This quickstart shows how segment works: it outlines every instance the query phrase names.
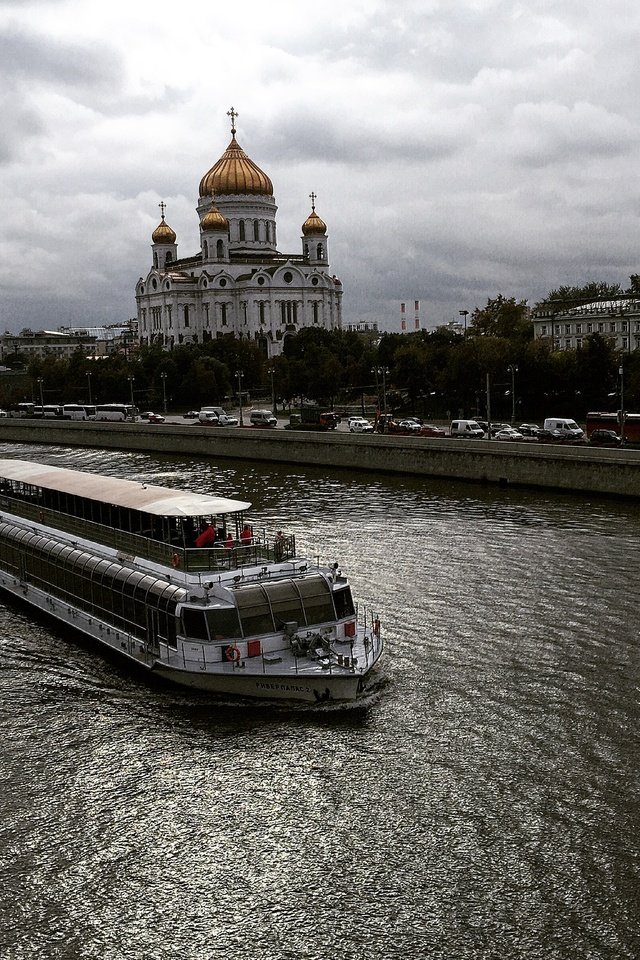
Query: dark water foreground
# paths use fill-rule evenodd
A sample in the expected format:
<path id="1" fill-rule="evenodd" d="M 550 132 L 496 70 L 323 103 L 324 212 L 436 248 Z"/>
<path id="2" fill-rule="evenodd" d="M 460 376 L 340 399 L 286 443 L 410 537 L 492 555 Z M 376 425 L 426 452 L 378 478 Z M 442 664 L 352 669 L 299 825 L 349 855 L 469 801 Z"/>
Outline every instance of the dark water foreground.
<path id="1" fill-rule="evenodd" d="M 226 703 L 150 684 L 55 627 L 0 599 L 0 870 L 0 957 L 4 958 L 127 958 L 377 960 L 416 958 L 535 960 L 614 960 L 640 957 L 639 759 L 640 683 L 640 509 L 631 504 L 431 482 L 394 480 L 267 466 L 162 458 L 139 454 L 2 445 L 0 456 L 35 456 L 47 462 L 246 497 L 254 502 L 254 519 L 295 532 L 301 549 L 341 563 L 361 601 L 380 612 L 389 652 L 379 692 L 365 708 L 347 712 Z"/>

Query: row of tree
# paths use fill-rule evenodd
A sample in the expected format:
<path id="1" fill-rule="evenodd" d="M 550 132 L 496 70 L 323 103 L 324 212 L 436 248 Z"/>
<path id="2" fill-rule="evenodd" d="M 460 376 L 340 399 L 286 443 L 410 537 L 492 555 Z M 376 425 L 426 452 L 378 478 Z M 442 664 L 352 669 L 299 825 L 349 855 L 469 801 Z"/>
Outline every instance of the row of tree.
<path id="1" fill-rule="evenodd" d="M 229 337 L 197 345 L 181 345 L 168 353 L 157 347 L 144 347 L 130 356 L 118 354 L 97 361 L 87 359 L 79 350 L 69 361 L 48 357 L 32 362 L 20 386 L 0 385 L 0 405 L 5 406 L 26 399 L 38 402 L 41 388 L 45 402 L 128 401 L 132 393 L 138 407 L 161 410 L 166 401 L 169 410 L 182 411 L 215 402 L 237 402 L 240 389 L 244 400 L 275 400 L 277 405 L 295 406 L 302 397 L 329 405 L 363 407 L 368 413 L 372 404 L 387 405 L 387 409 L 434 418 L 485 414 L 488 395 L 493 418 L 527 420 L 552 415 L 583 417 L 588 409 L 618 409 L 621 365 L 624 361 L 625 408 L 640 410 L 640 357 L 634 353 L 621 358 L 609 340 L 597 334 L 585 338 L 579 351 L 553 351 L 548 341 L 534 340 L 526 303 L 500 295 L 472 313 L 466 332 L 444 328 L 407 335 L 389 334 L 367 339 L 353 332 L 307 329 L 286 340 L 283 354 L 269 361 L 254 344 Z"/>

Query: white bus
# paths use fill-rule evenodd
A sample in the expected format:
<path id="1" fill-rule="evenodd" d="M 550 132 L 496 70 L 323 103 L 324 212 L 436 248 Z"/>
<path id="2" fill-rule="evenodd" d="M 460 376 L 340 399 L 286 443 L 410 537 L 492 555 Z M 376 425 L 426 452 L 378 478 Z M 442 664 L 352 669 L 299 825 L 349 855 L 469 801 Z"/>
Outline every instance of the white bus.
<path id="1" fill-rule="evenodd" d="M 43 406 L 38 405 L 34 406 L 33 414 L 33 418 L 62 419 L 62 405 L 46 404 Z"/>
<path id="2" fill-rule="evenodd" d="M 129 404 L 108 403 L 110 404 L 97 404 L 95 410 L 95 421 L 116 421 L 123 422 L 127 420 L 136 420 L 138 413 L 137 408 Z"/>
<path id="3" fill-rule="evenodd" d="M 85 421 L 88 417 L 84 406 L 79 404 L 64 404 L 62 408 L 62 418 L 64 419 Z"/>

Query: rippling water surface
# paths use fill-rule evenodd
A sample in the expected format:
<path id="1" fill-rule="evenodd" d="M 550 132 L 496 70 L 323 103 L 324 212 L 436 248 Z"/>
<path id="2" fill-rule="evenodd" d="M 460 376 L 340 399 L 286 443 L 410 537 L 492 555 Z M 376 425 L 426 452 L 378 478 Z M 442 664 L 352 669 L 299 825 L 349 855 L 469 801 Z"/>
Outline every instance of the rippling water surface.
<path id="1" fill-rule="evenodd" d="M 380 614 L 388 647 L 382 687 L 365 709 L 343 710 L 240 705 L 157 686 L 27 611 L 0 599 L 0 865 L 4 895 L 0 901 L 0 956 L 5 960 L 40 958 L 187 958 L 340 960 L 630 958 L 640 957 L 639 797 L 640 607 L 638 592 L 640 509 L 633 504 L 449 483 L 264 465 L 3 444 L 0 454 L 250 499 L 255 522 L 296 533 L 300 550 L 342 564 L 360 601 Z"/>

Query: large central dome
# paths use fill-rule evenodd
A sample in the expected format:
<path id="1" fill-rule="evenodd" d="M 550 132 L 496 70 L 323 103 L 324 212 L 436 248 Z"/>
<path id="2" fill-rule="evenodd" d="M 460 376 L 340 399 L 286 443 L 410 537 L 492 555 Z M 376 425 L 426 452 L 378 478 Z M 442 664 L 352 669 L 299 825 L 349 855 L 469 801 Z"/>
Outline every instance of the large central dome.
<path id="1" fill-rule="evenodd" d="M 234 130 L 231 142 L 222 156 L 204 176 L 200 182 L 199 193 L 201 197 L 233 194 L 240 195 L 246 194 L 268 196 L 273 196 L 273 186 L 269 177 L 250 159 L 237 142 Z"/>

